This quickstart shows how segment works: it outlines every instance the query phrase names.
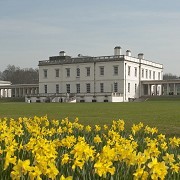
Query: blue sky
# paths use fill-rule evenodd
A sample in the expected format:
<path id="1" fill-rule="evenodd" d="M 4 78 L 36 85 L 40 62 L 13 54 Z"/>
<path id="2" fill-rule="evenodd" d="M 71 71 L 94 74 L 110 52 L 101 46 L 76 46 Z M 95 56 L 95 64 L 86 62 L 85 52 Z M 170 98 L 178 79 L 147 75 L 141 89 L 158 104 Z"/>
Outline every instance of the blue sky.
<path id="1" fill-rule="evenodd" d="M 132 52 L 132 56 L 137 57 L 137 53 L 144 53 L 145 59 L 158 62 L 164 65 L 164 72 L 180 75 L 180 0 L 88 0 L 14 0 L 0 0 L 0 71 L 3 71 L 9 64 L 25 68 L 30 67 L 37 68 L 39 60 L 46 60 L 51 56 L 58 55 L 59 51 L 64 50 L 69 55 L 74 57 L 80 54 L 94 56 L 109 55 L 113 55 L 113 50 L 115 46 L 121 46 L 123 55 L 128 48 Z"/>

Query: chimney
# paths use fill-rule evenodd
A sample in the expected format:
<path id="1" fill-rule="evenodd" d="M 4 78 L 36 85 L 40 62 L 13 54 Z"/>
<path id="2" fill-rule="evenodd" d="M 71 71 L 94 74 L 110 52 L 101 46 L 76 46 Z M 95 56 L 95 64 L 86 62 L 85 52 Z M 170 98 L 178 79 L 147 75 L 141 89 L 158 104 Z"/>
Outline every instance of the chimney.
<path id="1" fill-rule="evenodd" d="M 65 51 L 60 51 L 59 54 L 59 56 L 64 57 L 62 56 L 66 56 L 66 55 Z"/>
<path id="2" fill-rule="evenodd" d="M 116 46 L 114 49 L 114 55 L 116 56 L 117 55 L 121 55 L 121 47 L 120 46 Z"/>
<path id="3" fill-rule="evenodd" d="M 138 55 L 138 59 L 144 59 L 144 54 L 143 53 L 139 53 Z"/>
<path id="4" fill-rule="evenodd" d="M 131 56 L 131 51 L 129 50 L 126 51 L 126 56 Z"/>

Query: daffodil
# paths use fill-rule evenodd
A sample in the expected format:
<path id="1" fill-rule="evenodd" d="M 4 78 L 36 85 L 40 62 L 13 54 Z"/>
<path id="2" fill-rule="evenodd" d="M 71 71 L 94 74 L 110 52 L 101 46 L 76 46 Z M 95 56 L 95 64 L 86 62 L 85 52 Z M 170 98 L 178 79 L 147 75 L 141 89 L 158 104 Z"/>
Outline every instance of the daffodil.
<path id="1" fill-rule="evenodd" d="M 175 162 L 174 155 L 174 154 L 165 153 L 167 154 L 164 156 L 163 155 L 163 159 L 167 164 L 171 164 Z"/>
<path id="2" fill-rule="evenodd" d="M 60 178 L 60 180 L 73 180 L 73 177 L 71 176 L 69 176 L 65 178 L 63 174 Z"/>
<path id="3" fill-rule="evenodd" d="M 100 135 L 96 135 L 94 138 L 94 143 L 101 143 L 102 141 L 100 137 L 98 136 Z"/>
<path id="4" fill-rule="evenodd" d="M 25 175 L 31 170 L 30 165 L 30 161 L 29 159 L 24 161 L 23 161 L 19 159 L 17 163 L 13 168 L 13 172 L 12 170 L 11 175 L 12 179 L 21 179 L 19 178 Z"/>
<path id="5" fill-rule="evenodd" d="M 10 152 L 7 152 L 6 154 L 4 166 L 4 170 L 6 170 L 8 168 L 9 164 L 14 164 L 15 166 L 17 157 L 16 156 L 12 156 Z"/>
<path id="6" fill-rule="evenodd" d="M 68 163 L 69 159 L 69 155 L 66 153 L 65 155 L 64 153 L 61 161 L 62 166 L 63 165 L 67 163 Z"/>
<path id="7" fill-rule="evenodd" d="M 87 132 L 91 132 L 91 126 L 87 125 L 85 128 L 86 133 Z"/>

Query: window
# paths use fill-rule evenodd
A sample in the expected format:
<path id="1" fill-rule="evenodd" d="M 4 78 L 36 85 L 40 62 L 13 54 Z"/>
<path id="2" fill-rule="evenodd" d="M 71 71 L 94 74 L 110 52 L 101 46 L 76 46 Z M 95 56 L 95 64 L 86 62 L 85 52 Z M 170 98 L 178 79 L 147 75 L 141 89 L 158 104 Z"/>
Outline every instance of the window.
<path id="1" fill-rule="evenodd" d="M 100 83 L 100 92 L 103 93 L 104 91 L 104 83 Z"/>
<path id="2" fill-rule="evenodd" d="M 118 75 L 118 66 L 114 66 L 113 69 L 114 67 L 114 75 Z"/>
<path id="3" fill-rule="evenodd" d="M 70 68 L 66 68 L 66 73 L 67 77 L 70 77 Z"/>
<path id="4" fill-rule="evenodd" d="M 89 93 L 90 93 L 90 83 L 87 83 L 86 86 L 86 92 Z"/>
<path id="5" fill-rule="evenodd" d="M 128 66 L 128 74 L 130 77 L 131 66 Z"/>
<path id="6" fill-rule="evenodd" d="M 162 73 L 158 72 L 158 80 L 160 80 L 160 74 Z"/>
<path id="7" fill-rule="evenodd" d="M 135 94 L 137 90 L 137 84 L 135 82 Z"/>
<path id="8" fill-rule="evenodd" d="M 100 75 L 104 75 L 104 66 L 100 66 Z"/>
<path id="9" fill-rule="evenodd" d="M 118 92 L 118 83 L 116 81 L 114 84 L 114 92 Z"/>
<path id="10" fill-rule="evenodd" d="M 151 70 L 149 70 L 149 79 L 151 79 Z"/>
<path id="11" fill-rule="evenodd" d="M 44 85 L 44 92 L 47 93 L 47 85 Z"/>
<path id="12" fill-rule="evenodd" d="M 142 78 L 144 78 L 144 69 L 142 69 Z"/>
<path id="13" fill-rule="evenodd" d="M 146 68 L 146 79 L 148 79 L 148 70 Z"/>
<path id="14" fill-rule="evenodd" d="M 59 84 L 56 84 L 56 92 L 58 95 L 59 91 Z"/>
<path id="15" fill-rule="evenodd" d="M 76 93 L 80 93 L 80 84 L 76 84 Z"/>
<path id="16" fill-rule="evenodd" d="M 86 67 L 86 70 L 87 76 L 90 76 L 90 67 Z"/>
<path id="17" fill-rule="evenodd" d="M 59 77 L 59 69 L 56 69 L 55 72 L 55 76 L 58 77 Z"/>
<path id="18" fill-rule="evenodd" d="M 155 71 L 153 71 L 153 79 L 155 79 Z"/>
<path id="19" fill-rule="evenodd" d="M 69 93 L 70 93 L 70 84 L 66 84 L 66 92 Z"/>
<path id="20" fill-rule="evenodd" d="M 137 67 L 135 67 L 135 74 L 134 74 L 136 78 L 137 76 Z"/>
<path id="21" fill-rule="evenodd" d="M 44 69 L 44 78 L 47 78 L 47 69 Z"/>
<path id="22" fill-rule="evenodd" d="M 78 68 L 77 67 L 76 72 L 77 77 L 80 77 L 80 68 Z"/>
<path id="23" fill-rule="evenodd" d="M 130 83 L 128 83 L 128 91 L 130 94 Z"/>

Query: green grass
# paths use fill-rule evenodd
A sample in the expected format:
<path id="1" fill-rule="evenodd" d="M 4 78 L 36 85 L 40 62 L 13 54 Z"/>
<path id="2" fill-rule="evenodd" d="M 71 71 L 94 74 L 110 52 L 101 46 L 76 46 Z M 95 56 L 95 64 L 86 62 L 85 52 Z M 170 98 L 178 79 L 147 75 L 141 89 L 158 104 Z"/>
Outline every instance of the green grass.
<path id="1" fill-rule="evenodd" d="M 78 103 L 74 104 L 66 103 L 8 103 L 0 103 L 0 118 L 6 117 L 11 118 L 26 117 L 43 116 L 47 114 L 49 119 L 61 119 L 67 117 L 73 121 L 75 117 L 79 118 L 80 123 L 87 125 L 88 124 L 92 125 L 97 124 L 109 124 L 113 120 L 124 119 L 127 129 L 134 123 L 139 123 L 140 121 L 149 126 L 158 128 L 160 132 L 165 133 L 171 136 L 173 135 L 180 136 L 180 101 L 164 101 L 153 101 L 126 103 Z"/>

